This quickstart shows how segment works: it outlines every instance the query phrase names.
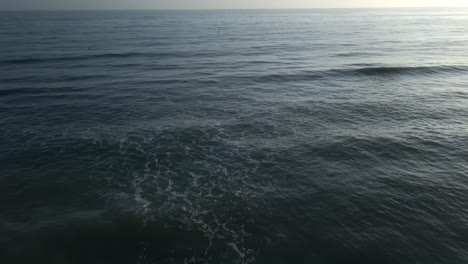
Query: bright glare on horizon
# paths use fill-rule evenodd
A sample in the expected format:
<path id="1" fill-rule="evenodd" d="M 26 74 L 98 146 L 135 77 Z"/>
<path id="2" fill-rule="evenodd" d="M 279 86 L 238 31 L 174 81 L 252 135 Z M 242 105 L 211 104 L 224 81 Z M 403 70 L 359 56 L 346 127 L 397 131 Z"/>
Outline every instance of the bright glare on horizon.
<path id="1" fill-rule="evenodd" d="M 268 0 L 135 0 L 131 1 L 125 0 L 82 0 L 78 1 L 74 0 L 8 0 L 0 2 L 0 9 L 47 9 L 57 10 L 78 9 L 82 10 L 91 9 L 270 9 L 293 8 L 373 8 L 396 7 L 468 7 L 468 0 L 329 0 L 325 1 L 321 0 L 278 0 L 274 1 Z"/>

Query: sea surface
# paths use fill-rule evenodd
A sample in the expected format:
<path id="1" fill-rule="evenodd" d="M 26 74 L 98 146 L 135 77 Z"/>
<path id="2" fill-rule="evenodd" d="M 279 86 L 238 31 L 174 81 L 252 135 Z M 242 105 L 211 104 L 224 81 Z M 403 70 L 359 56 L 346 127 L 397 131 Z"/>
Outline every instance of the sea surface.
<path id="1" fill-rule="evenodd" d="M 345 10 L 129 11 L 0 12 L 0 263 L 96 264 L 195 263 L 384 263 L 413 264 L 468 263 L 468 9 L 359 9 Z"/>

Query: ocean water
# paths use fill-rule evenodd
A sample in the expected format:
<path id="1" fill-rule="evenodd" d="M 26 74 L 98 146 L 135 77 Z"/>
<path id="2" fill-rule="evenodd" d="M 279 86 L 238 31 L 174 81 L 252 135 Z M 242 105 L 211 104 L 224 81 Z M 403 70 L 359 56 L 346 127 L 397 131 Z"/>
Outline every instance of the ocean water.
<path id="1" fill-rule="evenodd" d="M 142 11 L 32 12 L 0 12 L 0 263 L 315 263 L 468 263 L 468 9 L 376 9 L 370 10 Z"/>

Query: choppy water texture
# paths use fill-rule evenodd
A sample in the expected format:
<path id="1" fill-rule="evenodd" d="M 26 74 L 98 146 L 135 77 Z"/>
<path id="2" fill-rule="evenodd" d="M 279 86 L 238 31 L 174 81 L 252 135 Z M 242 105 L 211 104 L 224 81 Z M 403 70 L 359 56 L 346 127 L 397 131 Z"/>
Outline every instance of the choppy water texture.
<path id="1" fill-rule="evenodd" d="M 2 12 L 0 23 L 0 263 L 397 263 L 468 263 L 468 9 L 391 9 L 377 10 L 227 11 Z"/>

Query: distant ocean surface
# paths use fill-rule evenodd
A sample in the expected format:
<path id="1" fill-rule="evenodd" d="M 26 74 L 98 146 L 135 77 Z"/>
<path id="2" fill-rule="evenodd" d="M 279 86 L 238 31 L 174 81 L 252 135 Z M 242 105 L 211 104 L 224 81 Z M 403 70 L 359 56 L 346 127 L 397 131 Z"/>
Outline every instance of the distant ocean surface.
<path id="1" fill-rule="evenodd" d="M 411 264 L 468 263 L 468 9 L 361 9 L 352 10 L 152 11 L 0 12 L 0 263 L 96 264 L 135 263 L 385 263 Z"/>

